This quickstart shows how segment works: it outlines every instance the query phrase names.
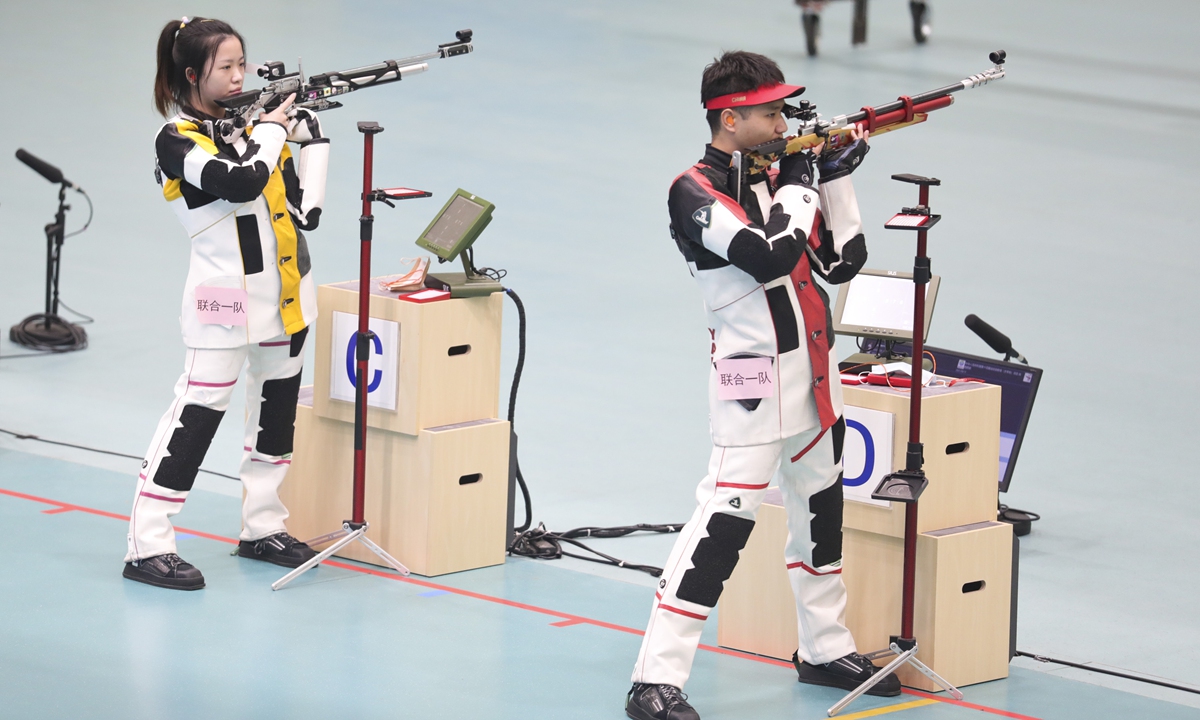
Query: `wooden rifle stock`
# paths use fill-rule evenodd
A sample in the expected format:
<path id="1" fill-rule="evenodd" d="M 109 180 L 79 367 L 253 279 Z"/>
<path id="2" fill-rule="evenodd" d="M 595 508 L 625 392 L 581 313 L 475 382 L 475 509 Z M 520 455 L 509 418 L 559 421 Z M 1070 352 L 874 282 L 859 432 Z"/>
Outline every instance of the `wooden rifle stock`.
<path id="1" fill-rule="evenodd" d="M 875 107 L 864 107 L 855 113 L 837 117 L 825 124 L 816 119 L 811 105 L 802 104 L 801 110 L 791 108 L 806 121 L 800 135 L 769 142 L 747 149 L 743 159 L 746 175 L 762 174 L 783 156 L 809 150 L 825 142 L 827 149 L 838 149 L 851 144 L 853 130 L 867 130 L 874 136 L 926 122 L 930 112 L 947 107 L 955 102 L 952 93 L 964 89 L 981 86 L 1005 76 L 1003 64 L 1007 55 L 1001 50 L 990 54 L 994 67 L 984 72 L 969 77 L 958 83 L 910 97 L 902 96 L 895 101 Z"/>

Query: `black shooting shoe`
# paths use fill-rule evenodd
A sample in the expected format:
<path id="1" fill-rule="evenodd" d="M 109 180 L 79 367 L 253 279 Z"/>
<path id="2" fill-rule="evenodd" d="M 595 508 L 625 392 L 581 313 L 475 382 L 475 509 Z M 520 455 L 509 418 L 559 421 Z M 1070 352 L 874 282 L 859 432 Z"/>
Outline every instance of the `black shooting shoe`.
<path id="1" fill-rule="evenodd" d="M 177 554 L 169 553 L 126 563 L 123 572 L 123 577 L 139 582 L 163 588 L 182 590 L 197 590 L 205 587 L 205 581 L 201 572 L 192 565 L 182 560 Z"/>
<path id="2" fill-rule="evenodd" d="M 691 705 L 686 702 L 686 697 L 679 688 L 670 685 L 634 683 L 627 697 L 626 710 L 627 717 L 637 720 L 699 720 L 699 715 Z"/>
<path id="3" fill-rule="evenodd" d="M 865 657 L 857 653 L 853 653 L 826 664 L 810 664 L 799 659 L 797 654 L 793 654 L 793 663 L 797 671 L 799 682 L 840 688 L 846 690 L 853 690 L 881 670 Z M 867 695 L 890 697 L 899 695 L 901 691 L 900 681 L 894 674 L 890 674 L 867 691 Z"/>
<path id="4" fill-rule="evenodd" d="M 240 541 L 237 552 L 238 556 L 253 559 L 265 561 L 288 568 L 297 568 L 317 554 L 307 545 L 285 532 L 281 532 L 255 541 Z"/>

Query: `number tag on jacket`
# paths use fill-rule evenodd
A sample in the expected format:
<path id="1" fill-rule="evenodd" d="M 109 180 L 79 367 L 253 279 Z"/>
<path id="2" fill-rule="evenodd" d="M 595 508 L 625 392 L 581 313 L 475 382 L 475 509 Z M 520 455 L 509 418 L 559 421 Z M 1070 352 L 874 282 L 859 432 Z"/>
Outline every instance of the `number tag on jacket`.
<path id="1" fill-rule="evenodd" d="M 247 326 L 246 308 L 248 296 L 246 290 L 239 288 L 230 288 L 207 286 L 197 286 L 195 290 L 196 310 L 198 320 L 204 324 L 218 324 L 230 326 Z"/>
<path id="2" fill-rule="evenodd" d="M 772 364 L 772 359 L 768 357 L 753 357 L 751 358 L 729 358 L 716 360 L 718 398 L 722 400 L 762 399 L 774 396 L 774 382 Z"/>

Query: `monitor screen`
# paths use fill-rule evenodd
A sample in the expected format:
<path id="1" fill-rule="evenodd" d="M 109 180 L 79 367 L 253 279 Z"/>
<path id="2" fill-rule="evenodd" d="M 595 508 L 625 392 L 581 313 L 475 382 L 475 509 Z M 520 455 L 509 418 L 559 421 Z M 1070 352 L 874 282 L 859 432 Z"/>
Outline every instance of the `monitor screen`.
<path id="1" fill-rule="evenodd" d="M 864 269 L 850 281 L 840 286 L 834 313 L 834 328 L 839 334 L 912 340 L 915 293 L 911 273 L 871 270 Z M 925 287 L 925 333 L 927 337 L 940 278 L 935 275 Z"/>
<path id="2" fill-rule="evenodd" d="M 936 372 L 939 376 L 955 378 L 976 378 L 1001 387 L 999 486 L 1001 493 L 1008 490 L 1043 371 L 1037 368 L 1017 363 L 971 355 L 925 345 L 924 350 L 932 354 L 936 363 Z M 883 342 L 875 341 L 864 346 L 864 351 L 882 350 Z M 893 349 L 900 352 L 911 352 L 911 348 L 898 346 Z"/>
<path id="3" fill-rule="evenodd" d="M 460 195 L 455 197 L 436 220 L 431 228 L 425 233 L 424 238 L 427 242 L 447 252 L 451 251 L 463 237 L 485 209 L 483 205 L 474 202 Z"/>

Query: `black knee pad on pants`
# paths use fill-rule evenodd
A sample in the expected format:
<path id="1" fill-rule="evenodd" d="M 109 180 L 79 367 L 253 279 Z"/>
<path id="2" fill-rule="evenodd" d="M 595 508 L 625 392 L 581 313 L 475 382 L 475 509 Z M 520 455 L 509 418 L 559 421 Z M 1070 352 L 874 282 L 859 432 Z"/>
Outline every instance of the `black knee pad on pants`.
<path id="1" fill-rule="evenodd" d="M 153 478 L 154 484 L 167 489 L 186 492 L 192 488 L 198 471 L 225 412 L 198 405 L 186 405 L 180 415 L 181 427 L 174 429 L 167 447 L 168 455 L 161 460 Z"/>
<path id="2" fill-rule="evenodd" d="M 831 564 L 842 558 L 843 493 L 842 476 L 840 473 L 837 480 L 826 489 L 812 495 L 809 500 L 809 510 L 813 517 L 810 522 L 811 539 L 815 544 L 812 557 L 813 567 L 817 568 Z"/>
<path id="3" fill-rule="evenodd" d="M 259 418 L 259 430 L 256 443 L 256 450 L 263 454 L 274 456 L 284 456 L 293 452 L 294 428 L 301 374 L 289 378 L 263 382 L 261 407 Z"/>
<path id="4" fill-rule="evenodd" d="M 716 513 L 711 516 L 706 529 L 708 536 L 698 542 L 691 558 L 693 567 L 686 571 L 675 594 L 679 599 L 712 608 L 716 606 L 723 588 L 723 583 L 729 578 L 737 563 L 740 551 L 745 545 L 755 524 L 753 520 L 722 513 Z"/>

